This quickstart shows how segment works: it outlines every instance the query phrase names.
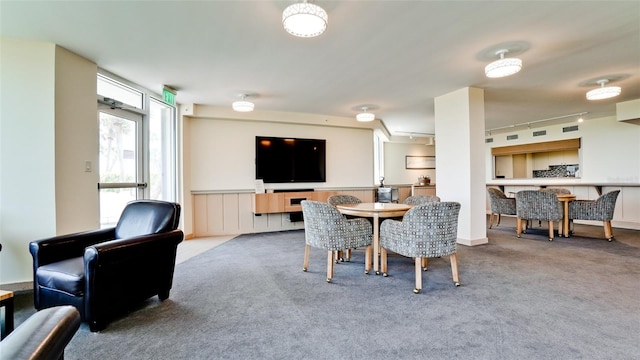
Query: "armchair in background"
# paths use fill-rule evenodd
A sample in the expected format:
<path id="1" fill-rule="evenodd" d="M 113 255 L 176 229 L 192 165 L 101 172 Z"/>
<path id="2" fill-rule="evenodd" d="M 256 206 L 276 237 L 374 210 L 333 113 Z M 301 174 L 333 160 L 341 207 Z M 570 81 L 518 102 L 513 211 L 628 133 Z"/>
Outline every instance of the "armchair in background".
<path id="1" fill-rule="evenodd" d="M 541 188 L 539 191 L 550 193 L 556 195 L 566 195 L 571 194 L 571 191 L 569 189 L 563 188 Z M 539 226 L 541 225 L 541 221 L 540 220 L 538 224 Z"/>
<path id="2" fill-rule="evenodd" d="M 302 200 L 301 204 L 304 218 L 305 238 L 305 247 L 303 271 L 307 272 L 309 260 L 310 246 L 328 251 L 327 260 L 327 282 L 331 282 L 334 272 L 334 256 L 336 251 L 366 247 L 365 258 L 365 274 L 369 273 L 371 265 L 373 231 L 371 223 L 367 220 L 362 218 L 350 219 L 345 218 L 335 207 L 330 204 L 316 201 Z"/>
<path id="3" fill-rule="evenodd" d="M 420 205 L 433 202 L 440 202 L 440 198 L 438 196 L 430 195 L 413 195 L 406 198 L 403 203 L 407 205 Z"/>
<path id="4" fill-rule="evenodd" d="M 565 188 L 543 188 L 538 191 L 540 191 L 550 193 L 555 195 L 560 194 L 571 194 L 571 191 Z"/>
<path id="5" fill-rule="evenodd" d="M 457 260 L 457 233 L 460 202 L 433 202 L 422 205 L 418 205 L 408 210 L 401 221 L 390 219 L 384 220 L 381 225 L 380 233 L 381 257 L 383 276 L 387 276 L 387 249 L 401 255 L 414 258 L 415 264 L 415 284 L 414 293 L 418 294 L 422 288 L 422 279 L 421 270 L 426 270 L 428 258 L 446 256 L 450 257 L 453 280 L 456 286 L 460 285 Z"/>
<path id="6" fill-rule="evenodd" d="M 352 195 L 342 194 L 335 194 L 337 195 L 332 195 L 327 198 L 327 202 L 332 205 L 334 206 L 344 204 L 358 204 L 362 202 L 358 197 Z"/>
<path id="7" fill-rule="evenodd" d="M 522 224 L 529 220 L 536 220 L 548 222 L 549 230 L 549 241 L 553 241 L 554 235 L 554 221 L 560 222 L 563 218 L 563 212 L 562 205 L 555 194 L 536 190 L 524 190 L 516 193 L 516 208 L 517 218 L 516 229 L 517 237 L 520 237 L 522 232 L 525 232 Z"/>
<path id="8" fill-rule="evenodd" d="M 494 220 L 494 216 L 497 217 L 496 226 L 500 225 L 501 214 L 510 215 L 516 215 L 516 199 L 507 197 L 501 190 L 494 188 L 487 188 L 490 201 L 491 212 L 489 220 L 489 228 L 493 228 L 492 227 Z"/>
<path id="9" fill-rule="evenodd" d="M 614 213 L 616 201 L 621 190 L 616 190 L 604 194 L 595 200 L 575 200 L 569 203 L 569 218 L 571 221 L 576 220 L 590 220 L 601 221 L 603 222 L 605 237 L 608 241 L 612 241 L 614 238 L 612 231 L 611 222 Z"/>
<path id="10" fill-rule="evenodd" d="M 177 246 L 183 239 L 183 232 L 177 229 L 180 215 L 180 205 L 176 203 L 148 200 L 138 200 L 127 204 L 115 227 L 60 236 L 31 242 L 29 248 L 33 258 L 34 286 L 34 305 L 37 310 L 60 305 L 71 305 L 77 308 L 83 320 L 89 324 L 91 332 L 102 330 L 110 320 L 150 297 L 157 295 L 162 300 L 168 299 L 172 284 Z"/>
<path id="11" fill-rule="evenodd" d="M 357 197 L 352 195 L 344 194 L 335 194 L 337 195 L 332 195 L 327 198 L 328 203 L 334 206 L 345 204 L 360 204 L 362 201 Z M 346 249 L 343 251 L 341 250 L 336 252 L 336 263 L 340 262 L 345 261 L 349 262 L 351 258 L 351 249 Z M 352 219 L 357 217 L 347 215 L 343 215 L 348 219 Z"/>

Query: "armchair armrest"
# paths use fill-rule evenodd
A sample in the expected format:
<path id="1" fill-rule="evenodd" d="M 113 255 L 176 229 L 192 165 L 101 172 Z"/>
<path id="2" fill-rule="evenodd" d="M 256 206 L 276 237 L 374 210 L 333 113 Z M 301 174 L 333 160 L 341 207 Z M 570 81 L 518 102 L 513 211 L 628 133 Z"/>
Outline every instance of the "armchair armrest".
<path id="1" fill-rule="evenodd" d="M 81 318 L 78 310 L 71 306 L 59 306 L 40 310 L 31 316 L 0 343 L 0 353 L 4 359 L 62 359 L 64 354 L 65 347 L 74 336 L 80 325 Z"/>
<path id="2" fill-rule="evenodd" d="M 108 228 L 58 236 L 30 242 L 29 249 L 33 257 L 33 262 L 34 270 L 43 265 L 63 260 L 82 256 L 86 247 L 99 243 L 114 239 L 115 235 L 115 228 Z"/>
<path id="3" fill-rule="evenodd" d="M 180 229 L 167 232 L 140 236 L 109 241 L 87 247 L 84 252 L 85 282 L 85 316 L 92 329 L 98 330 L 105 326 L 107 320 L 133 303 L 146 299 L 157 294 L 162 301 L 168 297 L 172 284 L 177 246 L 185 237 Z"/>
<path id="4" fill-rule="evenodd" d="M 401 241 L 397 235 L 404 233 L 403 232 L 403 222 L 398 220 L 392 219 L 385 219 L 380 226 L 380 238 L 382 239 L 383 237 L 388 240 L 391 240 L 395 242 Z"/>
<path id="5" fill-rule="evenodd" d="M 111 262 L 117 262 L 121 265 L 123 261 L 129 261 L 139 263 L 146 261 L 143 257 L 147 257 L 152 254 L 160 248 L 168 248 L 177 246 L 184 238 L 182 230 L 173 230 L 171 231 L 162 233 L 145 235 L 128 238 L 112 240 L 91 245 L 84 249 L 84 258 L 86 264 L 97 262 L 104 264 Z"/>

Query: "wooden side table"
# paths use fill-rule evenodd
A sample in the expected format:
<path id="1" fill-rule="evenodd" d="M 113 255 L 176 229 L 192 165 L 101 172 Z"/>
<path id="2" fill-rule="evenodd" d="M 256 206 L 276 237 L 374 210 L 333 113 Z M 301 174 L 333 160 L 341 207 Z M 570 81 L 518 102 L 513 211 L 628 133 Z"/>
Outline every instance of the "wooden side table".
<path id="1" fill-rule="evenodd" d="M 11 291 L 0 290 L 0 307 L 3 307 L 5 315 L 3 320 L 1 324 L 0 333 L 0 339 L 4 339 L 7 335 L 13 331 L 14 327 L 14 293 Z"/>

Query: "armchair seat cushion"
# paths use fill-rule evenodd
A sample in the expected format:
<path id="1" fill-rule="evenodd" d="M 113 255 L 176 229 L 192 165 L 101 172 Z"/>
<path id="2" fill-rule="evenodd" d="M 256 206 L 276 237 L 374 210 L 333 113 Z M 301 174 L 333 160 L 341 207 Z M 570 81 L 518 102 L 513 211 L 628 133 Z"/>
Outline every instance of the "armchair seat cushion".
<path id="1" fill-rule="evenodd" d="M 52 263 L 39 267 L 36 272 L 37 283 L 42 287 L 60 291 L 76 296 L 83 296 L 85 291 L 84 286 L 84 262 L 82 257 L 78 257 Z"/>

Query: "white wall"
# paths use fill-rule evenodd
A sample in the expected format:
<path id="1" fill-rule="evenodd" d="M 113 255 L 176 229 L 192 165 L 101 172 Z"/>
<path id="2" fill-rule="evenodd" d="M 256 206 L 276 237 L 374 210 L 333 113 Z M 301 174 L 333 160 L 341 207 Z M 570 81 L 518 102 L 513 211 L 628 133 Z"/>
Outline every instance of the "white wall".
<path id="1" fill-rule="evenodd" d="M 55 92 L 55 153 L 56 193 L 56 234 L 63 234 L 99 228 L 99 198 L 97 190 L 97 184 L 99 180 L 98 164 L 99 158 L 99 135 L 96 96 L 97 80 L 97 65 L 60 47 L 56 47 Z M 91 161 L 92 172 L 85 172 L 85 161 Z"/>
<path id="2" fill-rule="evenodd" d="M 33 240 L 57 235 L 60 230 L 81 230 L 93 226 L 98 217 L 97 200 L 97 180 L 90 176 L 81 177 L 85 165 L 77 170 L 72 153 L 78 150 L 80 158 L 97 159 L 97 146 L 91 151 L 91 143 L 97 141 L 97 134 L 87 130 L 98 125 L 85 126 L 84 122 L 96 122 L 95 85 L 91 90 L 91 107 L 86 104 L 88 96 L 75 97 L 77 91 L 88 91 L 91 81 L 95 84 L 96 72 L 95 66 L 72 54 L 57 48 L 54 44 L 14 40 L 2 38 L 0 42 L 1 52 L 0 70 L 2 77 L 0 92 L 0 200 L 0 240 L 3 246 L 0 256 L 0 284 L 24 283 L 32 280 L 32 260 L 28 250 L 28 243 Z"/>
<path id="3" fill-rule="evenodd" d="M 391 185 L 398 184 L 417 184 L 419 176 L 429 176 L 431 180 L 431 184 L 436 184 L 436 169 L 405 169 L 405 156 L 435 156 L 435 145 L 424 145 L 425 138 L 415 138 L 416 143 L 388 142 L 384 144 L 384 168 L 385 184 Z"/>
<path id="4" fill-rule="evenodd" d="M 580 179 L 575 180 L 579 182 L 594 183 L 640 183 L 640 125 L 618 122 L 613 116 L 586 120 L 582 123 L 568 123 L 537 128 L 490 135 L 494 142 L 485 144 L 486 167 L 486 181 L 491 183 L 493 174 L 491 148 L 497 147 L 577 138 L 581 138 L 580 161 Z M 563 133 L 561 128 L 578 124 L 579 131 Z M 532 132 L 547 129 L 547 136 L 532 137 Z M 519 139 L 507 141 L 506 137 L 513 134 L 517 134 Z"/>
<path id="5" fill-rule="evenodd" d="M 271 122 L 202 118 L 193 118 L 189 120 L 190 134 L 190 191 L 225 190 L 255 190 L 255 136 L 269 136 L 326 139 L 326 183 L 265 184 L 266 188 L 280 189 L 348 187 L 369 187 L 373 185 L 373 133 L 371 129 L 336 128 L 323 126 L 290 124 Z"/>
<path id="6" fill-rule="evenodd" d="M 2 102 L 0 128 L 1 143 L 0 206 L 1 241 L 3 246 L 0 256 L 0 283 L 9 283 L 27 281 L 31 278 L 30 273 L 31 258 L 28 249 L 28 241 L 55 233 L 55 205 L 54 98 L 55 64 L 54 59 L 55 45 L 43 43 L 31 43 L 2 39 L 0 43 L 2 47 L 0 69 L 2 76 L 0 98 Z"/>

